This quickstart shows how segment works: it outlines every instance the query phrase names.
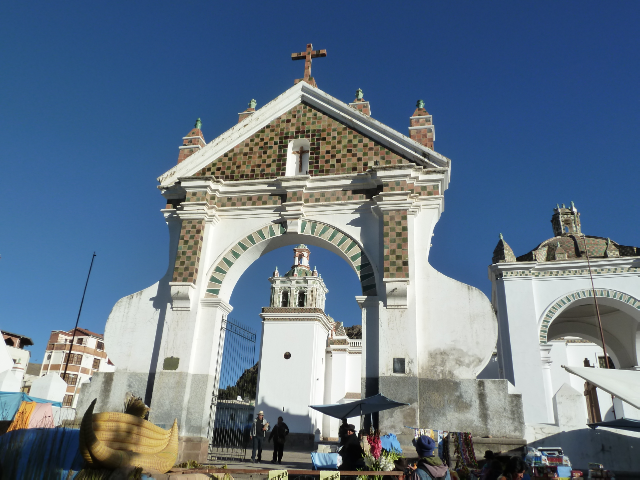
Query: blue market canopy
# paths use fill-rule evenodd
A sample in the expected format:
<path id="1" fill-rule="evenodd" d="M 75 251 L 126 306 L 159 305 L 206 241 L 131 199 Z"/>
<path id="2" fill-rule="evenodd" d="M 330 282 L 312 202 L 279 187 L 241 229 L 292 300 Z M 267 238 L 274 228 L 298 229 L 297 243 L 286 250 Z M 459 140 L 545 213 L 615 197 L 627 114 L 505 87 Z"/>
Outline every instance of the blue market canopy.
<path id="1" fill-rule="evenodd" d="M 335 418 L 341 419 L 370 414 L 410 404 L 397 402 L 386 397 L 378 393 L 377 395 L 352 402 L 342 404 L 312 405 L 309 407 Z"/>
<path id="2" fill-rule="evenodd" d="M 604 427 L 620 429 L 635 431 L 640 431 L 640 420 L 636 420 L 622 418 L 611 421 L 587 424 L 590 428 L 594 429 L 598 427 Z"/>

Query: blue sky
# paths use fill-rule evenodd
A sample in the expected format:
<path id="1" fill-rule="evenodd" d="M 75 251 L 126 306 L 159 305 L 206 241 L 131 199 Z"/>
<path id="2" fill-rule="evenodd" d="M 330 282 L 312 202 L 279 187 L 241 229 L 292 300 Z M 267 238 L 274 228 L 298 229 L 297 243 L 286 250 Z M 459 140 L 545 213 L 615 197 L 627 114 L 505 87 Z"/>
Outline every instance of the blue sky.
<path id="1" fill-rule="evenodd" d="M 292 62 L 289 57 L 310 42 L 329 53 L 312 64 L 319 88 L 344 101 L 352 101 L 356 88 L 362 88 L 374 118 L 405 134 L 417 99 L 423 98 L 436 126 L 435 150 L 452 159 L 452 181 L 445 197 L 445 211 L 435 231 L 430 262 L 443 273 L 489 292 L 487 268 L 500 231 L 518 255 L 553 235 L 549 221 L 555 204 L 574 201 L 581 213 L 584 233 L 610 237 L 621 244 L 640 245 L 637 221 L 640 136 L 640 67 L 639 2 L 502 2 L 395 2 L 301 2 L 20 2 L 11 0 L 0 3 L 0 132 L 3 205 L 0 216 L 0 328 L 33 337 L 33 361 L 41 361 L 50 330 L 73 328 L 92 252 L 97 254 L 81 320 L 82 327 L 101 332 L 114 302 L 157 281 L 167 268 L 168 240 L 156 178 L 176 163 L 179 144 L 199 116 L 208 142 L 235 124 L 239 113 L 253 97 L 262 106 L 291 86 L 303 74 L 303 62 Z M 238 284 L 231 301 L 236 307 L 231 316 L 259 330 L 258 313 L 269 297 L 268 277 L 277 263 L 283 271 L 291 262 L 290 248 L 267 255 L 252 265 Z M 311 256 L 329 287 L 327 312 L 348 325 L 361 321 L 353 296 L 359 294 L 357 280 L 344 261 L 315 248 Z"/>

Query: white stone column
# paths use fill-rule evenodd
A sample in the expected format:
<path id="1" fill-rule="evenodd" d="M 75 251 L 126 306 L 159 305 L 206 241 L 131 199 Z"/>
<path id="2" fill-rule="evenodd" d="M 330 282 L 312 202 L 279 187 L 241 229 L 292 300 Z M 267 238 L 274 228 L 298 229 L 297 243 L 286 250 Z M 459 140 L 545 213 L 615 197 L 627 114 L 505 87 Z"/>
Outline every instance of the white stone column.
<path id="1" fill-rule="evenodd" d="M 554 418 L 553 397 L 555 392 L 553 392 L 551 373 L 551 366 L 552 362 L 550 353 L 553 345 L 549 343 L 547 344 L 540 344 L 540 353 L 545 393 L 545 402 L 547 411 L 548 423 L 555 423 L 557 419 Z"/>

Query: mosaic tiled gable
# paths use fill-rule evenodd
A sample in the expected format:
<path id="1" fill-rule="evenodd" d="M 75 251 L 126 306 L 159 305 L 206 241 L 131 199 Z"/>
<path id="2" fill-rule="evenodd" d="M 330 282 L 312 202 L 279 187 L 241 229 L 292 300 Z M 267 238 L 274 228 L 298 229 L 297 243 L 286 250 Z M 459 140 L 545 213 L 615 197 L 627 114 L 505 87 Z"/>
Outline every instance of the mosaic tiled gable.
<path id="1" fill-rule="evenodd" d="M 361 284 L 363 295 L 368 296 L 376 296 L 375 276 L 370 262 L 355 240 L 343 232 L 325 223 L 302 220 L 300 233 L 317 237 L 330 242 L 343 251 L 358 274 Z M 253 246 L 270 238 L 286 234 L 286 228 L 281 224 L 269 224 L 242 239 L 225 253 L 214 269 L 209 281 L 205 297 L 213 298 L 219 295 L 221 287 L 229 269 L 243 253 Z"/>
<path id="2" fill-rule="evenodd" d="M 305 104 L 300 104 L 271 122 L 250 138 L 241 143 L 195 174 L 195 176 L 206 176 L 213 175 L 226 181 L 246 179 L 275 178 L 284 175 L 289 141 L 299 138 L 305 138 L 310 141 L 309 174 L 315 176 L 360 173 L 377 164 L 382 165 L 409 164 L 410 162 L 347 126 Z"/>
<path id="3" fill-rule="evenodd" d="M 407 210 L 399 211 L 384 212 L 383 219 L 384 257 L 384 278 L 409 278 L 408 253 L 408 237 Z"/>
<path id="4" fill-rule="evenodd" d="M 188 282 L 195 283 L 197 277 L 204 230 L 203 219 L 184 219 L 182 223 L 172 282 Z"/>

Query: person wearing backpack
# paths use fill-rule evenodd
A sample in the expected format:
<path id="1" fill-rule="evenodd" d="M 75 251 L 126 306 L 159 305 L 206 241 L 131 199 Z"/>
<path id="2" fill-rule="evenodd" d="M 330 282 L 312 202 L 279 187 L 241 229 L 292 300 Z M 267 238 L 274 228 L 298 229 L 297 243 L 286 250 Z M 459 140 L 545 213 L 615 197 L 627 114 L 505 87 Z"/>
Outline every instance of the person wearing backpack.
<path id="1" fill-rule="evenodd" d="M 442 461 L 435 453 L 437 446 L 436 442 L 432 438 L 423 435 L 414 440 L 414 445 L 416 449 L 419 459 L 415 466 L 409 466 L 410 475 L 406 477 L 413 480 L 434 480 L 438 479 L 449 480 L 451 479 L 448 467 Z"/>
<path id="2" fill-rule="evenodd" d="M 278 417 L 278 422 L 273 428 L 269 437 L 269 442 L 273 437 L 274 443 L 274 449 L 272 463 L 276 463 L 281 464 L 282 459 L 285 440 L 289 432 L 288 426 L 284 422 L 282 417 Z"/>

